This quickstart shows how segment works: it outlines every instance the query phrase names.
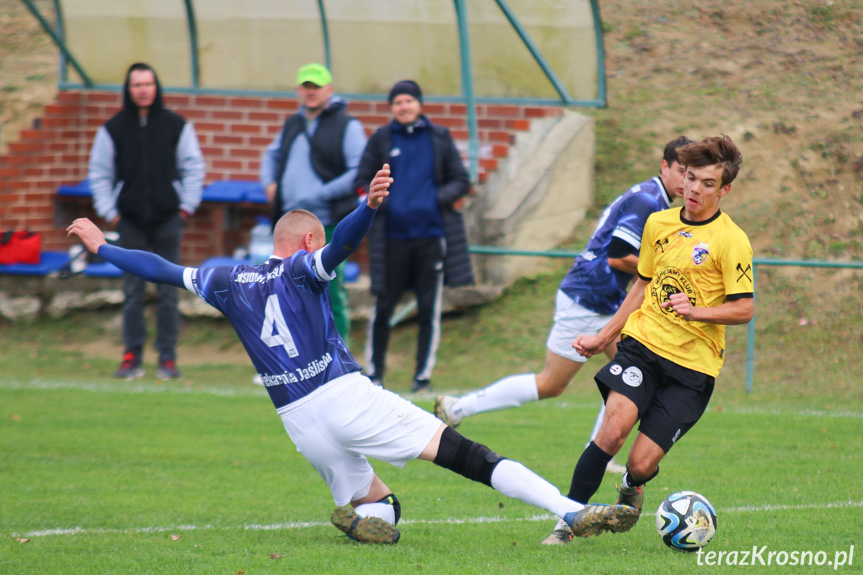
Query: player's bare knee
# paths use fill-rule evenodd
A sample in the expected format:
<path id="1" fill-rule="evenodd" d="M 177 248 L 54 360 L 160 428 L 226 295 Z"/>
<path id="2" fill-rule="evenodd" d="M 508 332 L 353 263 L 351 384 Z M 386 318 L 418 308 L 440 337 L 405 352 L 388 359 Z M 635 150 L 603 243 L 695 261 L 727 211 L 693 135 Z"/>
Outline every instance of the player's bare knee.
<path id="1" fill-rule="evenodd" d="M 628 430 L 612 427 L 603 425 L 594 441 L 603 451 L 611 455 L 617 454 L 623 446 L 628 436 Z"/>
<path id="2" fill-rule="evenodd" d="M 434 460 L 435 464 L 460 474 L 469 479 L 482 483 L 491 487 L 491 476 L 494 469 L 501 460 L 506 459 L 485 446 L 469 440 L 448 426 L 442 434 L 438 451 Z"/>
<path id="3" fill-rule="evenodd" d="M 564 379 L 560 377 L 555 377 L 553 370 L 545 370 L 536 376 L 536 382 L 538 395 L 539 399 L 553 398 L 558 397 L 563 394 L 569 383 L 569 379 Z"/>
<path id="4" fill-rule="evenodd" d="M 566 383 L 559 385 L 556 383 L 540 385 L 538 382 L 537 389 L 539 399 L 556 398 L 563 394 L 567 386 Z"/>

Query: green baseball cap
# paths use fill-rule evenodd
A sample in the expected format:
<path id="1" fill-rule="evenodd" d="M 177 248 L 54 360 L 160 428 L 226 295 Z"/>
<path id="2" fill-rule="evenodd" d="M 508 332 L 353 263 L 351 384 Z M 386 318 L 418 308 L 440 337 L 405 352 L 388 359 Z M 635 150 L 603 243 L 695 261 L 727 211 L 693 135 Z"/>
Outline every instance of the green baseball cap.
<path id="1" fill-rule="evenodd" d="M 328 69 L 324 66 L 316 63 L 311 63 L 299 68 L 297 75 L 297 84 L 301 85 L 306 82 L 310 82 L 318 86 L 325 86 L 332 83 L 332 76 Z"/>

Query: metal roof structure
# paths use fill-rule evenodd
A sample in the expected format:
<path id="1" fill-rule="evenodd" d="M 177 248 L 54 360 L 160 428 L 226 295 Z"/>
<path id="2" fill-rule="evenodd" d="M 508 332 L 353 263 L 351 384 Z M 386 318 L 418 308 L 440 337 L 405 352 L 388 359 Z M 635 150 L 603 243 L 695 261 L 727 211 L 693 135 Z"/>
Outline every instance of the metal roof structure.
<path id="1" fill-rule="evenodd" d="M 53 0 L 53 23 L 29 0 L 22 0 L 60 49 L 60 89 L 117 89 L 130 63 L 143 60 L 155 68 L 166 91 L 267 96 L 294 94 L 296 69 L 309 62 L 325 63 L 332 72 L 337 93 L 351 100 L 383 100 L 394 82 L 408 77 L 420 83 L 427 101 L 464 102 L 467 106 L 472 148 L 476 129 L 475 104 L 507 104 L 603 107 L 607 104 L 602 24 L 597 0 L 197 0 Z"/>

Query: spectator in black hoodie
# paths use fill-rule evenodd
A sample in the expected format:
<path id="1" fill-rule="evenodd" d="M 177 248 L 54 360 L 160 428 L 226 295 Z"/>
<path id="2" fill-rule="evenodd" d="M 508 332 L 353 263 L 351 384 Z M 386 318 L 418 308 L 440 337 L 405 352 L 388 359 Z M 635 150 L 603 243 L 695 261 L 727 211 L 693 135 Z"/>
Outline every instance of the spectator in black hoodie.
<path id="1" fill-rule="evenodd" d="M 151 251 L 174 263 L 179 263 L 183 223 L 194 213 L 200 203 L 205 167 L 194 127 L 177 114 L 165 109 L 161 89 L 155 72 L 148 64 L 136 63 L 129 68 L 124 87 L 123 109 L 97 130 L 89 162 L 88 178 L 93 195 L 94 208 L 98 215 L 119 232 L 119 243 L 124 248 Z M 143 376 L 142 362 L 146 333 L 144 314 L 145 281 L 127 273 L 124 280 L 123 333 L 125 352 L 115 377 L 131 380 Z M 157 378 L 172 379 L 182 376 L 176 365 L 176 345 L 179 321 L 177 290 L 173 286 L 159 285 L 158 292 L 157 333 L 155 347 L 158 353 Z"/>

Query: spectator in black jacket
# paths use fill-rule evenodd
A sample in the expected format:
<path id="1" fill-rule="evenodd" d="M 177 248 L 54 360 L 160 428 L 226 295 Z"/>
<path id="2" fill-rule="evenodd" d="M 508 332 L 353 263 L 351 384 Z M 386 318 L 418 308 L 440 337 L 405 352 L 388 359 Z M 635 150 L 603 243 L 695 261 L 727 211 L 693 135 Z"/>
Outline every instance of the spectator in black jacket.
<path id="1" fill-rule="evenodd" d="M 414 392 L 428 391 L 440 336 L 442 293 L 444 284 L 455 287 L 470 284 L 474 281 L 463 218 L 454 206 L 470 189 L 469 177 L 449 130 L 431 123 L 422 113 L 421 87 L 410 79 L 395 83 L 389 94 L 389 101 L 394 118 L 391 123 L 377 130 L 368 141 L 358 169 L 355 185 L 361 193 L 381 164 L 389 163 L 394 181 L 368 234 L 372 293 L 377 299 L 373 316 L 370 320 L 366 351 L 366 368 L 375 384 L 383 385 L 391 316 L 405 290 L 412 288 L 416 293 L 419 324 L 419 333 L 415 373 L 412 386 Z"/>
<path id="2" fill-rule="evenodd" d="M 119 232 L 119 243 L 123 248 L 151 251 L 173 263 L 179 263 L 184 222 L 194 214 L 200 202 L 205 174 L 205 164 L 193 126 L 177 114 L 165 108 L 160 85 L 154 69 L 144 63 L 135 63 L 127 71 L 123 95 L 123 108 L 97 130 L 89 162 L 88 175 L 96 213 Z M 142 358 L 147 335 L 144 315 L 145 281 L 127 273 L 124 277 L 123 333 L 125 350 L 122 362 L 114 376 L 128 380 L 143 377 Z M 161 285 L 157 287 L 158 300 L 155 347 L 158 353 L 157 377 L 164 380 L 179 378 L 181 374 L 176 363 L 176 346 L 179 325 L 178 294 L 173 286 Z"/>

